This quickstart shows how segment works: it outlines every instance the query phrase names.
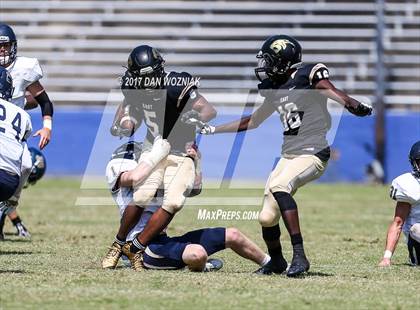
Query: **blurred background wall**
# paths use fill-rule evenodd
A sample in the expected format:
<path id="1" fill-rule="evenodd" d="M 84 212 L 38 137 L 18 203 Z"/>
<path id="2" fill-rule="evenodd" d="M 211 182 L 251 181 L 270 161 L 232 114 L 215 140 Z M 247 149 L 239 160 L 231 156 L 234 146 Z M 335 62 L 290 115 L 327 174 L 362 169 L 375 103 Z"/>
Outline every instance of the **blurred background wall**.
<path id="1" fill-rule="evenodd" d="M 82 174 L 86 166 L 102 116 L 103 108 L 110 89 L 118 88 L 118 77 L 123 73 L 128 54 L 133 47 L 143 43 L 157 47 L 165 55 L 168 70 L 187 71 L 201 78 L 202 91 L 210 101 L 221 109 L 229 106 L 232 115 L 239 103 L 240 94 L 249 89 L 255 89 L 257 83 L 253 71 L 256 64 L 255 56 L 264 39 L 273 34 L 283 33 L 294 36 L 301 42 L 304 51 L 303 60 L 307 62 L 324 62 L 330 69 L 331 79 L 341 88 L 353 95 L 378 105 L 375 95 L 379 86 L 384 88 L 383 102 L 385 109 L 385 168 L 387 181 L 408 169 L 407 154 L 412 143 L 420 139 L 420 40 L 420 1 L 384 1 L 384 24 L 382 30 L 384 81 L 380 86 L 377 82 L 377 60 L 378 22 L 376 1 L 191 1 L 72 1 L 62 0 L 40 1 L 1 0 L 0 5 L 0 20 L 11 25 L 17 34 L 19 55 L 38 57 L 46 74 L 42 82 L 56 105 L 53 140 L 46 151 L 50 175 L 71 174 Z M 375 159 L 375 118 L 358 119 L 345 113 L 341 120 L 333 146 L 334 154 L 328 173 L 323 177 L 324 181 L 366 181 L 366 166 Z M 215 171 L 225 170 L 214 161 L 220 145 L 226 137 L 212 142 L 206 138 L 204 172 L 209 177 L 215 177 Z M 253 170 L 242 166 L 239 158 L 235 177 L 263 179 L 267 174 L 266 168 L 258 169 L 260 160 L 255 157 Z M 281 133 L 274 117 L 262 129 L 276 137 Z M 251 136 L 252 145 L 270 153 L 279 150 Z M 221 113 L 219 122 L 233 117 L 228 113 Z M 37 127 L 39 118 L 36 114 L 33 121 Z"/>

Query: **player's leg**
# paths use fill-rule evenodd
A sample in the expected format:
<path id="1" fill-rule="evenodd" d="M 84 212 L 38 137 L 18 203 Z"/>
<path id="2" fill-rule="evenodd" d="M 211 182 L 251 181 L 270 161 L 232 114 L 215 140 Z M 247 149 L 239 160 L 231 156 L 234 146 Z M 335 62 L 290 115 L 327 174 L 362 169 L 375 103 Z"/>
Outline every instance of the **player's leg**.
<path id="1" fill-rule="evenodd" d="M 420 223 L 415 223 L 410 229 L 410 234 L 409 232 L 407 247 L 408 245 L 409 256 L 411 263 L 416 266 L 420 265 Z"/>
<path id="2" fill-rule="evenodd" d="M 240 231 L 236 228 L 227 228 L 225 232 L 225 247 L 233 250 L 237 254 L 244 258 L 251 260 L 262 267 L 270 261 L 270 257 L 260 248 Z"/>
<path id="3" fill-rule="evenodd" d="M 286 164 L 278 171 L 274 170 L 269 186 L 270 190 L 278 205 L 284 222 L 290 236 L 293 249 L 293 257 L 292 262 L 287 274 L 289 276 L 296 276 L 308 270 L 309 264 L 304 251 L 302 234 L 301 234 L 298 211 L 296 202 L 292 196 L 298 188 L 311 181 L 320 177 L 326 167 L 326 163 L 322 162 L 317 156 L 311 155 L 301 155 L 287 160 Z"/>
<path id="4" fill-rule="evenodd" d="M 280 232 L 279 222 L 280 216 L 280 209 L 269 188 L 270 180 L 272 176 L 271 174 L 265 186 L 263 205 L 262 211 L 260 212 L 259 221 L 262 227 L 262 235 L 267 247 L 271 259 L 269 263 L 257 270 L 256 273 L 261 274 L 269 275 L 273 273 L 283 273 L 287 268 L 287 262 L 283 256 L 280 238 L 281 233 Z M 277 165 L 275 171 L 281 171 L 282 167 L 287 163 L 286 159 L 282 158 Z"/>
<path id="5" fill-rule="evenodd" d="M 201 272 L 205 269 L 208 256 L 206 251 L 203 246 L 202 246 L 198 244 L 188 244 L 183 252 L 182 257 L 183 262 L 186 264 L 191 271 Z"/>
<path id="6" fill-rule="evenodd" d="M 22 191 L 27 182 L 32 170 L 32 159 L 31 154 L 26 144 L 25 143 L 22 155 L 22 159 L 21 174 L 18 187 L 16 189 L 12 197 L 9 198 L 7 202 L 12 209 L 9 210 L 8 215 L 9 218 L 13 223 L 16 228 L 18 235 L 24 237 L 29 237 L 31 236 L 27 228 L 23 224 L 20 218 L 17 214 L 16 211 Z"/>
<path id="7" fill-rule="evenodd" d="M 192 189 L 195 177 L 195 169 L 193 160 L 191 158 L 173 155 L 169 155 L 167 160 L 163 179 L 164 187 L 164 197 L 162 207 L 155 212 L 147 224 L 145 228 L 132 243 L 131 252 L 136 253 L 140 251 L 143 251 L 150 241 L 154 238 L 169 224 L 173 217 L 183 206 L 189 191 Z"/>
<path id="8" fill-rule="evenodd" d="M 5 219 L 7 215 L 11 210 L 10 205 L 5 201 L 11 197 L 18 187 L 19 183 L 19 176 L 10 173 L 1 169 L 0 170 L 0 240 L 4 239 L 3 231 Z"/>

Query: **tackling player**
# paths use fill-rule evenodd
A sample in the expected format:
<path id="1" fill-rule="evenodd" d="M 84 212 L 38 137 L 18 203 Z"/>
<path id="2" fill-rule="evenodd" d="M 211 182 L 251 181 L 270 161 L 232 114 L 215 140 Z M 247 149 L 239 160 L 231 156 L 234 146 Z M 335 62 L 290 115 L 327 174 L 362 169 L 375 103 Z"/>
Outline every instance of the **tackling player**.
<path id="1" fill-rule="evenodd" d="M 0 203 L 10 199 L 17 189 L 21 180 L 21 173 L 22 157 L 26 144 L 26 140 L 32 131 L 32 127 L 29 115 L 24 110 L 8 101 L 11 100 L 13 91 L 13 82 L 10 73 L 2 67 L 0 67 L 0 157 Z M 4 204 L 0 204 L 0 224 L 4 219 L 4 215 L 6 212 L 6 208 Z M 0 240 L 4 239 L 1 224 L 0 231 Z"/>
<path id="2" fill-rule="evenodd" d="M 53 105 L 39 80 L 43 77 L 43 73 L 38 61 L 36 58 L 17 56 L 17 38 L 12 28 L 6 24 L 0 24 L 0 65 L 8 70 L 13 78 L 14 90 L 11 102 L 23 109 L 25 108 L 27 92 L 41 108 L 43 120 L 43 128 L 35 132 L 34 136 L 40 136 L 39 147 L 41 150 L 49 143 L 51 136 L 53 109 Z M 18 204 L 21 192 L 31 172 L 32 165 L 31 156 L 27 146 L 25 146 L 22 163 L 21 180 L 18 188 L 14 194 L 8 201 L 2 204 L 9 209 L 9 216 L 16 228 L 19 236 L 30 237 L 29 233 L 22 223 L 15 210 Z"/>
<path id="3" fill-rule="evenodd" d="M 121 249 L 125 242 L 125 235 L 138 220 L 142 211 L 154 197 L 158 189 L 162 184 L 165 189 L 162 206 L 153 215 L 143 231 L 134 239 L 129 253 L 124 253 L 132 262 L 140 259 L 142 253 L 150 241 L 154 238 L 167 226 L 174 216 L 183 206 L 186 198 L 193 187 L 195 178 L 195 163 L 187 153 L 187 149 L 195 140 L 195 125 L 189 125 L 179 121 L 180 115 L 186 111 L 194 110 L 201 121 L 208 121 L 215 117 L 216 111 L 198 91 L 196 82 L 191 75 L 185 72 L 165 72 L 164 67 L 165 62 L 160 53 L 154 48 L 147 45 L 140 45 L 132 50 L 128 59 L 127 70 L 122 79 L 121 88 L 124 95 L 124 102 L 118 109 L 111 131 L 113 135 L 126 135 L 131 136 L 144 120 L 147 127 L 147 133 L 144 144 L 144 151 L 141 155 L 140 161 L 145 157 L 149 156 L 150 150 L 156 137 L 161 136 L 169 142 L 171 147 L 170 154 L 163 160 L 157 164 L 145 181 L 135 183 L 133 196 L 135 205 L 128 206 L 124 212 L 119 230 L 123 234 L 118 234 L 112 247 L 117 247 Z"/>
<path id="4" fill-rule="evenodd" d="M 413 170 L 409 173 L 403 174 L 393 180 L 390 190 L 390 197 L 397 201 L 395 209 L 394 220 L 389 226 L 387 236 L 385 251 L 383 258 L 379 264 L 383 268 L 391 265 L 391 258 L 396 248 L 402 230 L 406 238 L 410 261 L 412 265 L 420 265 L 420 140 L 411 147 L 409 155 L 409 160 Z"/>
<path id="5" fill-rule="evenodd" d="M 331 120 L 327 107 L 327 99 L 330 98 L 340 103 L 349 111 L 358 116 L 366 116 L 371 114 L 372 108 L 350 97 L 342 91 L 337 89 L 330 81 L 328 68 L 321 63 L 313 64 L 301 62 L 301 46 L 294 38 L 284 35 L 275 35 L 266 40 L 257 56 L 259 63 L 259 67 L 255 69 L 256 75 L 261 82 L 258 87 L 265 101 L 252 115 L 244 117 L 237 121 L 215 127 L 207 125 L 202 128 L 202 134 L 210 134 L 228 132 L 237 132 L 256 128 L 275 111 L 279 112 L 284 128 L 283 136 L 282 157 L 270 175 L 266 185 L 263 206 L 259 219 L 262 229 L 262 234 L 272 259 L 269 264 L 256 271 L 261 274 L 282 273 L 287 269 L 287 263 L 283 256 L 280 240 L 280 229 L 278 223 L 281 216 L 290 235 L 293 248 L 293 259 L 287 273 L 290 277 L 297 276 L 308 270 L 310 266 L 304 251 L 302 234 L 300 229 L 297 205 L 293 197 L 298 188 L 313 180 L 317 179 L 323 174 L 330 156 L 330 151 L 326 135 L 330 127 Z"/>
<path id="6" fill-rule="evenodd" d="M 150 241 L 144 252 L 142 264 L 131 265 L 137 271 L 144 267 L 150 269 L 178 269 L 187 266 L 193 271 L 208 271 L 222 268 L 218 260 L 208 260 L 209 256 L 228 247 L 242 257 L 249 259 L 262 266 L 270 260 L 269 256 L 237 229 L 219 227 L 217 228 L 207 228 L 191 231 L 181 236 L 169 237 L 166 233 L 166 228 L 157 236 Z M 119 175 L 124 171 L 143 170 L 143 175 L 147 173 L 147 168 L 140 169 L 137 160 L 140 156 L 141 150 L 141 145 L 134 142 L 129 142 L 116 150 L 107 166 L 107 179 L 112 195 L 120 210 L 122 216 L 126 207 L 133 203 L 133 189 L 129 187 L 116 187 Z M 127 235 L 127 242 L 123 247 L 128 248 L 131 241 L 144 229 L 154 213 L 158 211 L 162 203 L 162 195 L 157 195 L 143 211 L 140 218 L 133 228 Z M 114 250 L 120 254 L 112 256 L 117 260 L 111 265 L 103 265 L 103 268 L 115 268 L 123 251 Z M 190 155 L 195 158 L 198 153 L 191 149 Z"/>

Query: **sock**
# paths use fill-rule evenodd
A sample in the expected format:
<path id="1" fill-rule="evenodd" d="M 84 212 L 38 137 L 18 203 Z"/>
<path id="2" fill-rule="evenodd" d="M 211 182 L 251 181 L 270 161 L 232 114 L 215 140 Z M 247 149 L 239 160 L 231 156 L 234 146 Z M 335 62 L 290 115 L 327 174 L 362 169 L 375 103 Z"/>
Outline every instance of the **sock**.
<path id="1" fill-rule="evenodd" d="M 263 266 L 267 264 L 271 259 L 271 257 L 267 254 L 265 254 L 264 258 L 260 264 L 260 266 Z"/>
<path id="2" fill-rule="evenodd" d="M 285 261 L 285 260 L 282 253 L 282 249 L 281 244 L 279 247 L 273 248 L 268 249 L 269 254 L 271 258 L 270 262 L 273 267 L 280 267 L 279 264 L 281 262 Z"/>
<path id="3" fill-rule="evenodd" d="M 146 247 L 147 246 L 145 246 L 139 242 L 137 238 L 135 238 L 132 243 L 130 247 L 130 252 L 135 253 L 136 253 L 140 251 L 144 251 Z"/>
<path id="4" fill-rule="evenodd" d="M 16 226 L 22 222 L 19 216 L 16 217 L 16 218 L 12 220 L 13 225 Z"/>
<path id="5" fill-rule="evenodd" d="M 293 248 L 293 254 L 305 255 L 304 250 L 303 243 L 303 239 L 300 233 L 292 235 L 291 236 L 291 241 Z"/>
<path id="6" fill-rule="evenodd" d="M 118 234 L 115 238 L 115 242 L 121 246 L 123 246 L 125 244 L 125 240 L 120 239 L 118 236 Z"/>

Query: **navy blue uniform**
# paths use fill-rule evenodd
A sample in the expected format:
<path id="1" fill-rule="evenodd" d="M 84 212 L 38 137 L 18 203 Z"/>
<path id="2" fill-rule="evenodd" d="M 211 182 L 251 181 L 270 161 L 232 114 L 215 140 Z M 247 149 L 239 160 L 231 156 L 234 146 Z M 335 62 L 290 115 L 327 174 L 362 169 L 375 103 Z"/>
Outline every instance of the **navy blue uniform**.
<path id="1" fill-rule="evenodd" d="M 164 235 L 160 235 L 151 241 L 143 256 L 143 263 L 146 268 L 155 269 L 179 269 L 186 266 L 182 259 L 182 255 L 187 245 L 192 244 L 200 244 L 206 251 L 208 256 L 225 249 L 226 228 L 208 228 L 192 231 L 178 237 L 170 237 L 165 234 Z"/>
<path id="2" fill-rule="evenodd" d="M 0 169 L 0 202 L 5 201 L 12 197 L 12 196 L 15 192 L 19 186 L 20 178 L 18 175 L 14 174 L 2 169 Z"/>

